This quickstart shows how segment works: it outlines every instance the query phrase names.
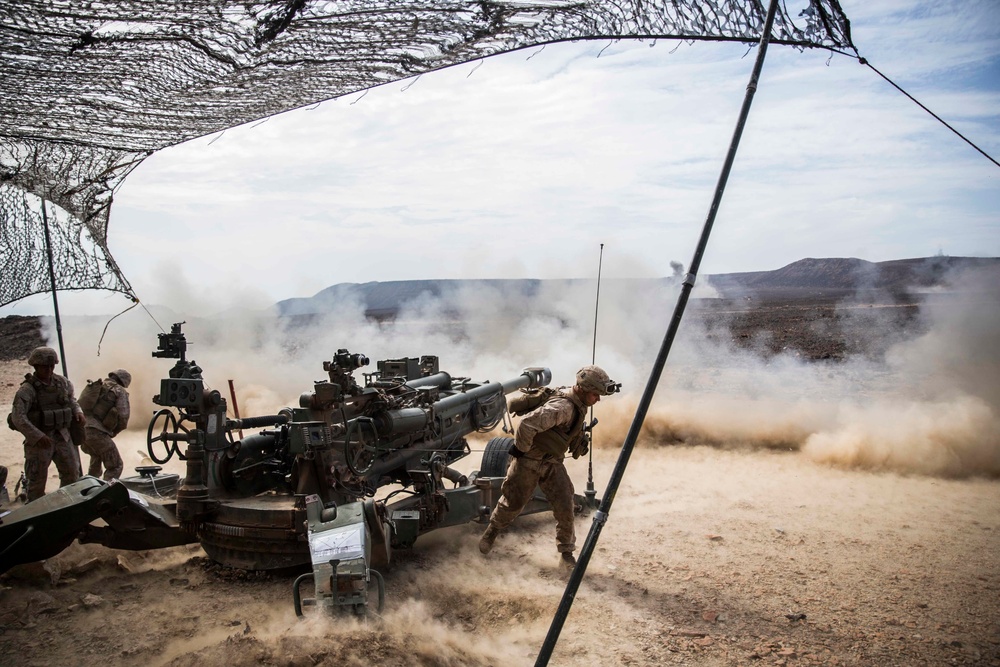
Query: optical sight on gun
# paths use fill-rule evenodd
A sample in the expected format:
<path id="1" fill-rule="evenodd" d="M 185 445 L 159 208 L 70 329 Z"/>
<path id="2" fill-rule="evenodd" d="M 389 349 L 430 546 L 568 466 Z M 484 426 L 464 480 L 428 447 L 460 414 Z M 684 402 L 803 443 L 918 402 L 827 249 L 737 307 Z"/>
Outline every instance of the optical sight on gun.
<path id="1" fill-rule="evenodd" d="M 158 333 L 158 350 L 151 353 L 154 358 L 169 358 L 178 359 L 184 362 L 187 344 L 185 336 L 180 329 L 185 322 L 172 324 L 170 333 Z"/>

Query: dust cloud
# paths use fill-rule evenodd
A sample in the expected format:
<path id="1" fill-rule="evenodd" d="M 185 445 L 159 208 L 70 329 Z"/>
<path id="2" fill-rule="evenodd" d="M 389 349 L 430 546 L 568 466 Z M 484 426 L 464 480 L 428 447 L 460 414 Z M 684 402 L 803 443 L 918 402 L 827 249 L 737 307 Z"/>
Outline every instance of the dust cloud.
<path id="1" fill-rule="evenodd" d="M 766 357 L 728 345 L 726 335 L 709 336 L 689 306 L 640 435 L 639 446 L 693 445 L 798 450 L 816 462 L 840 466 L 954 477 L 1000 474 L 1000 294 L 996 287 L 967 276 L 956 278 L 948 295 L 929 295 L 921 309 L 925 334 L 895 343 L 883 359 L 852 358 L 839 363 L 807 363 L 790 354 Z M 336 296 L 333 312 L 307 321 L 279 320 L 266 310 L 233 309 L 218 317 L 191 319 L 183 326 L 189 342 L 188 356 L 203 368 L 207 383 L 230 399 L 228 380 L 233 381 L 241 417 L 268 414 L 298 402 L 298 396 L 324 377 L 322 362 L 342 347 L 378 359 L 438 354 L 442 370 L 477 380 L 502 381 L 518 375 L 527 366 L 550 366 L 556 385 L 569 384 L 577 367 L 590 362 L 594 336 L 595 280 L 546 281 L 531 299 L 507 287 L 456 288 L 436 298 L 426 294 L 406 306 L 393 324 L 366 319 L 363 305 L 348 291 Z M 594 446 L 616 448 L 623 442 L 677 297 L 679 280 L 603 280 L 594 357 L 624 387 L 621 395 L 605 399 L 594 412 L 600 421 Z M 101 341 L 105 320 L 72 317 L 64 328 L 71 373 L 79 392 L 84 380 L 101 377 L 120 366 L 132 371 L 133 416 L 123 453 L 126 459 L 144 449 L 145 426 L 157 407 L 151 400 L 174 360 L 152 358 L 160 328 L 143 310 L 134 309 L 111 323 Z M 847 303 L 842 304 L 844 316 L 865 318 L 865 326 L 880 328 L 879 309 Z M 165 330 L 185 315 L 163 308 L 152 313 Z M 198 299 L 195 287 L 176 284 L 176 304 Z"/>
<path id="2" fill-rule="evenodd" d="M 977 474 L 1000 475 L 1000 286 L 980 281 L 975 274 L 956 277 L 963 298 L 930 300 L 921 311 L 928 322 L 927 333 L 915 339 L 900 342 L 888 351 L 885 364 L 894 386 L 868 401 L 840 405 L 836 428 L 812 434 L 803 444 L 803 451 L 816 460 L 879 469 L 888 469 L 957 477 Z"/>
<path id="3" fill-rule="evenodd" d="M 476 547 L 477 524 L 449 528 L 421 536 L 420 549 L 394 552 L 392 570 L 386 575 L 388 601 L 384 612 L 366 617 L 334 616 L 311 612 L 302 620 L 293 614 L 289 578 L 262 576 L 251 589 L 242 581 L 231 587 L 202 568 L 178 565 L 178 561 L 195 555 L 195 545 L 131 556 L 135 572 L 168 571 L 173 584 L 196 590 L 204 585 L 227 589 L 210 621 L 202 622 L 197 633 L 171 633 L 152 667 L 223 665 L 238 667 L 263 664 L 410 665 L 414 667 L 464 665 L 526 664 L 546 634 L 551 617 L 551 600 L 559 596 L 566 581 L 552 556 L 552 533 L 539 527 L 548 521 L 545 517 L 525 517 L 510 537 L 504 535 L 505 550 L 516 549 L 519 556 L 513 561 L 481 557 Z M 167 610 L 167 601 L 143 611 L 150 617 L 169 616 L 177 610 Z M 624 616 L 630 613 L 625 603 L 610 603 Z"/>
<path id="4" fill-rule="evenodd" d="M 883 359 L 851 358 L 840 364 L 803 363 L 787 355 L 769 358 L 708 344 L 707 339 L 686 338 L 687 354 L 681 364 L 668 367 L 643 432 L 647 444 L 687 443 L 731 447 L 799 449 L 812 460 L 847 467 L 953 477 L 1000 475 L 1000 330 L 1000 288 L 969 274 L 953 277 L 953 292 L 929 296 L 921 307 L 925 334 L 893 344 Z M 879 329 L 890 314 L 879 315 L 879 307 L 842 303 L 842 316 L 864 318 L 864 326 Z M 617 418 L 625 420 L 629 407 L 616 406 Z"/>
<path id="5" fill-rule="evenodd" d="M 882 628 L 883 617 L 926 613 L 928 598 L 950 611 L 972 635 L 984 636 L 993 598 L 975 592 L 995 570 L 995 484 L 976 479 L 960 483 L 937 478 L 998 475 L 997 293 L 970 285 L 921 307 L 925 334 L 897 342 L 882 359 L 854 358 L 838 363 L 806 363 L 790 353 L 766 357 L 730 345 L 725 331 L 706 332 L 693 309 L 686 314 L 618 497 L 618 504 L 573 610 L 574 631 L 560 636 L 559 654 L 587 656 L 572 664 L 611 664 L 645 650 L 646 665 L 700 655 L 705 645 L 673 633 L 720 609 L 731 619 L 724 633 L 742 636 L 745 617 L 767 619 L 751 627 L 744 657 L 758 652 L 757 639 L 783 632 L 784 615 L 795 604 L 841 619 L 855 647 L 857 628 Z M 127 555 L 131 568 L 156 596 L 110 584 L 101 593 L 114 601 L 115 625 L 143 639 L 113 644 L 145 646 L 144 663 L 162 667 L 264 664 L 529 665 L 542 642 L 566 582 L 557 562 L 550 514 L 520 517 L 486 559 L 477 552 L 480 524 L 457 525 L 421 536 L 417 549 L 394 551 L 382 621 L 293 616 L 288 578 L 226 579 L 196 545 Z M 152 311 L 163 328 L 187 318 L 188 356 L 202 366 L 207 382 L 229 399 L 228 380 L 233 380 L 242 416 L 265 415 L 292 404 L 323 375 L 322 363 L 341 347 L 377 359 L 437 354 L 445 371 L 477 380 L 508 380 L 526 366 L 551 366 L 555 384 L 569 384 L 577 367 L 589 362 L 593 343 L 594 281 L 547 282 L 532 299 L 502 287 L 451 292 L 414 301 L 392 325 L 372 322 L 349 292 L 339 295 L 333 315 L 290 322 L 263 311 L 234 310 L 213 318 L 188 318 L 180 307 Z M 603 281 L 595 358 L 625 389 L 598 404 L 594 463 L 599 495 L 624 438 L 678 295 L 677 281 Z M 121 366 L 133 372 L 131 429 L 117 439 L 128 469 L 142 460 L 153 397 L 174 360 L 153 358 L 160 326 L 136 308 L 112 322 L 96 353 L 106 321 L 84 317 L 63 321 L 71 376 L 77 386 Z M 904 590 L 896 579 L 930 571 L 941 580 L 940 596 L 916 582 Z M 791 577 L 792 562 L 810 563 L 810 576 L 822 572 L 837 584 L 823 590 L 814 577 Z M 579 493 L 587 476 L 587 460 L 566 462 Z M 845 303 L 844 312 L 877 327 L 880 314 Z M 75 558 L 98 553 L 97 545 L 73 545 Z M 475 453 L 456 464 L 464 473 L 479 467 Z M 896 471 L 903 475 L 855 475 L 849 469 Z M 878 565 L 893 582 L 871 584 Z M 135 664 L 125 650 L 108 664 Z M 873 591 L 890 602 L 856 602 Z M 141 619 L 167 618 L 152 632 Z M 173 460 L 167 471 L 183 474 L 182 464 Z M 494 433 L 472 437 L 474 449 Z M 796 642 L 807 627 L 789 629 Z M 577 524 L 578 546 L 587 529 Z M 56 614 L 49 623 L 77 617 Z"/>

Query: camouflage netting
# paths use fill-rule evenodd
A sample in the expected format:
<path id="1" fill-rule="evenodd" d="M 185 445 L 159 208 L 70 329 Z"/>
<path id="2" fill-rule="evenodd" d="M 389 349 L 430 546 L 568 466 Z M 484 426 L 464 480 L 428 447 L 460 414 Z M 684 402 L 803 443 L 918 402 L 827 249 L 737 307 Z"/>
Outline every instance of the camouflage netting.
<path id="1" fill-rule="evenodd" d="M 530 46 L 582 39 L 670 39 L 757 42 L 768 8 L 758 0 L 483 1 L 413 0 L 162 0 L 0 0 L 0 86 L 3 102 L 0 132 L 0 245 L 5 268 L 0 279 L 0 306 L 49 288 L 41 209 L 44 200 L 52 236 L 57 289 L 104 288 L 132 294 L 107 249 L 107 228 L 113 192 L 131 170 L 157 149 L 285 111 L 446 67 Z M 772 30 L 772 42 L 803 48 L 853 49 L 848 21 L 836 0 L 799 0 L 804 9 L 794 18 L 782 4 Z"/>

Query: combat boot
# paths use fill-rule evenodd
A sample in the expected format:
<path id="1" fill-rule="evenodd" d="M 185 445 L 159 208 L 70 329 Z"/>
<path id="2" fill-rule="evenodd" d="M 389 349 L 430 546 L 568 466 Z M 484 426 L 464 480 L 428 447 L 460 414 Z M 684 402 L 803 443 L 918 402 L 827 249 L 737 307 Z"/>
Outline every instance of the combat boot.
<path id="1" fill-rule="evenodd" d="M 572 552 L 561 552 L 561 563 L 565 568 L 570 569 L 576 568 L 577 561 L 575 557 Z"/>
<path id="2" fill-rule="evenodd" d="M 500 531 L 491 522 L 484 532 L 479 543 L 479 549 L 482 554 L 489 554 Z"/>

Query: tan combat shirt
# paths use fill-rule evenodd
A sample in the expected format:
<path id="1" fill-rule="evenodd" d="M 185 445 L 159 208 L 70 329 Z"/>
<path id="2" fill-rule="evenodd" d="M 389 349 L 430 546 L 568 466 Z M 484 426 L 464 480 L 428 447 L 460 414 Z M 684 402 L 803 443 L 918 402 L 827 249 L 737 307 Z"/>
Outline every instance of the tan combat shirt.
<path id="1" fill-rule="evenodd" d="M 33 447 L 42 437 L 57 434 L 67 442 L 72 442 L 68 427 L 63 427 L 50 432 L 43 432 L 29 420 L 27 414 L 36 401 L 36 392 L 32 383 L 24 381 L 16 393 L 13 401 L 12 412 L 12 420 L 15 426 L 25 437 L 25 444 Z M 62 385 L 67 392 L 74 417 L 83 413 L 76 400 L 73 386 L 70 380 L 58 374 L 53 374 L 48 385 Z M 32 374 L 33 379 L 38 379 Z"/>
<path id="2" fill-rule="evenodd" d="M 531 451 L 534 438 L 537 434 L 557 426 L 569 427 L 573 424 L 578 412 L 585 414 L 588 408 L 576 395 L 572 387 L 560 387 L 559 394 L 564 400 L 557 400 L 551 399 L 525 416 L 518 425 L 515 436 L 515 446 L 524 453 Z"/>

